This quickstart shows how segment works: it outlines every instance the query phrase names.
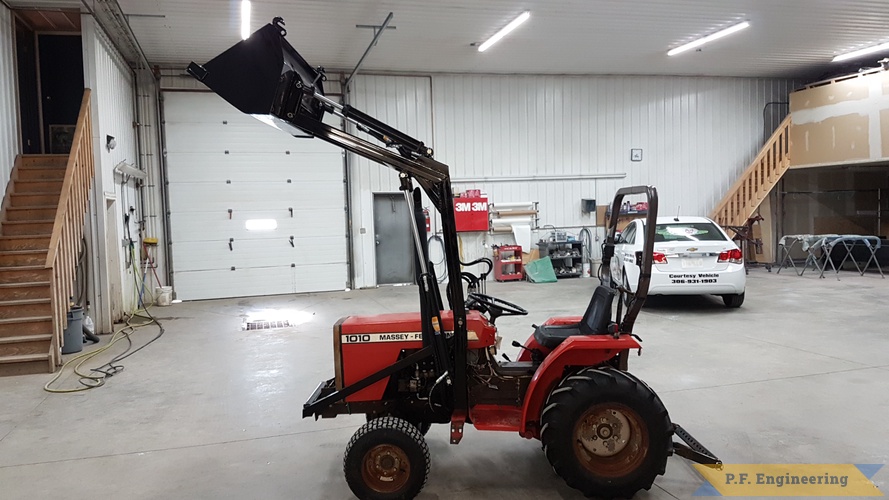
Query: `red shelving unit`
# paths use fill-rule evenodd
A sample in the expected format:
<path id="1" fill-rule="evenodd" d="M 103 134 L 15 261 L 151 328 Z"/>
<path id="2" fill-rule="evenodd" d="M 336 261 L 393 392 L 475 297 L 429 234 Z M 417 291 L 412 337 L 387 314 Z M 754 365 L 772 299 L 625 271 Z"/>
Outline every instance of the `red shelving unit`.
<path id="1" fill-rule="evenodd" d="M 504 245 L 494 249 L 494 276 L 497 281 L 512 281 L 521 280 L 523 277 L 522 248 L 518 245 Z"/>

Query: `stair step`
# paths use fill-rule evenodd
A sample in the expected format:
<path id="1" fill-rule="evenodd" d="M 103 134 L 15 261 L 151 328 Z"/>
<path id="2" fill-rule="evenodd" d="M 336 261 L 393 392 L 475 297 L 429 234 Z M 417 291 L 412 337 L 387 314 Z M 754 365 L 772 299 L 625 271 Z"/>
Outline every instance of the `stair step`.
<path id="1" fill-rule="evenodd" d="M 4 345 L 13 344 L 19 342 L 23 342 L 40 341 L 47 340 L 47 341 L 52 339 L 52 334 L 41 334 L 39 335 L 29 335 L 9 337 L 4 337 L 0 338 L 0 345 Z"/>
<path id="2" fill-rule="evenodd" d="M 60 195 L 59 193 L 42 193 L 13 193 L 9 195 L 10 206 L 15 207 L 50 206 L 58 206 Z"/>
<path id="3" fill-rule="evenodd" d="M 38 317 L 12 318 L 0 318 L 0 338 L 21 336 L 26 335 L 40 335 L 53 333 L 53 322 L 51 316 L 42 316 Z"/>
<path id="4" fill-rule="evenodd" d="M 48 269 L 41 265 L 31 266 L 0 267 L 0 283 L 24 283 L 40 281 L 47 281 L 51 280 L 52 273 L 52 269 Z"/>
<path id="5" fill-rule="evenodd" d="M 57 206 L 50 205 L 50 206 L 23 207 L 7 208 L 5 214 L 7 222 L 8 221 L 41 220 L 53 220 L 56 214 Z"/>
<path id="6" fill-rule="evenodd" d="M 47 298 L 42 299 L 25 299 L 4 301 L 0 301 L 0 318 L 4 318 L 8 319 L 52 315 L 51 299 Z"/>
<path id="7" fill-rule="evenodd" d="M 48 252 L 48 250 L 37 249 L 39 250 L 0 251 L 0 267 L 12 267 L 45 264 Z"/>
<path id="8" fill-rule="evenodd" d="M 12 236 L 4 235 L 0 237 L 0 251 L 11 250 L 45 250 L 49 248 L 50 240 L 50 235 L 42 235 Z"/>
<path id="9" fill-rule="evenodd" d="M 53 167 L 51 168 L 31 168 L 19 169 L 17 172 L 17 181 L 40 180 L 63 180 L 65 175 L 66 170 L 61 168 Z"/>
<path id="10" fill-rule="evenodd" d="M 62 188 L 63 181 L 59 180 L 25 180 L 19 179 L 13 182 L 13 192 L 18 194 L 33 193 L 60 193 Z"/>
<path id="11" fill-rule="evenodd" d="M 51 235 L 54 224 L 54 220 L 29 220 L 25 221 L 4 221 L 0 226 L 2 229 L 2 234 L 6 236 L 25 235 Z"/>
<path id="12" fill-rule="evenodd" d="M 15 283 L 6 283 L 0 284 L 0 301 L 31 299 L 42 299 L 51 297 L 51 285 L 48 280 L 43 282 Z"/>
<path id="13" fill-rule="evenodd" d="M 31 355 L 48 353 L 51 346 L 52 334 L 42 334 L 38 335 L 28 335 L 9 337 L 0 337 L 0 357 L 6 356 Z"/>
<path id="14" fill-rule="evenodd" d="M 39 168 L 63 168 L 67 166 L 69 155 L 23 155 L 21 161 L 20 168 L 26 169 Z"/>
<path id="15" fill-rule="evenodd" d="M 31 354 L 7 356 L 0 356 L 0 376 L 8 376 L 45 373 L 52 372 L 49 350 L 44 354 Z"/>

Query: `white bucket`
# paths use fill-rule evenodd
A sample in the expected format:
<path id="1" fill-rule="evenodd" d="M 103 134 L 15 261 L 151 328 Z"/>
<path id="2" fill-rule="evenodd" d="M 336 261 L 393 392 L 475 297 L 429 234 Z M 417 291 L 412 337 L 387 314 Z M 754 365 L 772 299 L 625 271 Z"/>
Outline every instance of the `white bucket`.
<path id="1" fill-rule="evenodd" d="M 156 288 L 156 305 L 161 306 L 167 306 L 171 305 L 172 299 L 173 288 L 170 286 L 162 286 Z"/>
<path id="2" fill-rule="evenodd" d="M 587 278 L 591 276 L 591 266 L 589 262 L 585 262 L 582 266 L 582 272 L 581 277 L 586 278 Z"/>

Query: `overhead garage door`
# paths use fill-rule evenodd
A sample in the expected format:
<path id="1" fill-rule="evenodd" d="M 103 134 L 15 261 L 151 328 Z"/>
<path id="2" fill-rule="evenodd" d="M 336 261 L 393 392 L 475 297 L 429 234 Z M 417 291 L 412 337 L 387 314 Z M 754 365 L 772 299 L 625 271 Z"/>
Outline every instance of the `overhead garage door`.
<path id="1" fill-rule="evenodd" d="M 174 285 L 178 299 L 189 300 L 345 289 L 347 280 L 343 166 L 342 151 L 318 139 L 297 138 L 268 126 L 234 108 L 215 94 L 190 92 L 165 92 L 164 101 Z"/>

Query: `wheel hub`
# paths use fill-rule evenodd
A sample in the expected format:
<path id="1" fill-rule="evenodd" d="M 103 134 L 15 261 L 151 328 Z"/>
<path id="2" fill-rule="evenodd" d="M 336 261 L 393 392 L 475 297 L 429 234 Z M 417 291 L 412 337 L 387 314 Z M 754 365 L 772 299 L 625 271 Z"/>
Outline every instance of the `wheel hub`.
<path id="1" fill-rule="evenodd" d="M 627 418 L 620 410 L 606 408 L 594 412 L 588 413 L 581 423 L 577 437 L 581 446 L 590 454 L 599 457 L 611 457 L 623 451 L 631 441 L 632 430 Z"/>
<path id="2" fill-rule="evenodd" d="M 400 490 L 410 477 L 410 463 L 404 451 L 399 447 L 392 445 L 378 445 L 367 452 L 364 459 L 364 466 L 362 472 L 366 483 L 374 490 L 380 492 L 394 492 Z"/>

